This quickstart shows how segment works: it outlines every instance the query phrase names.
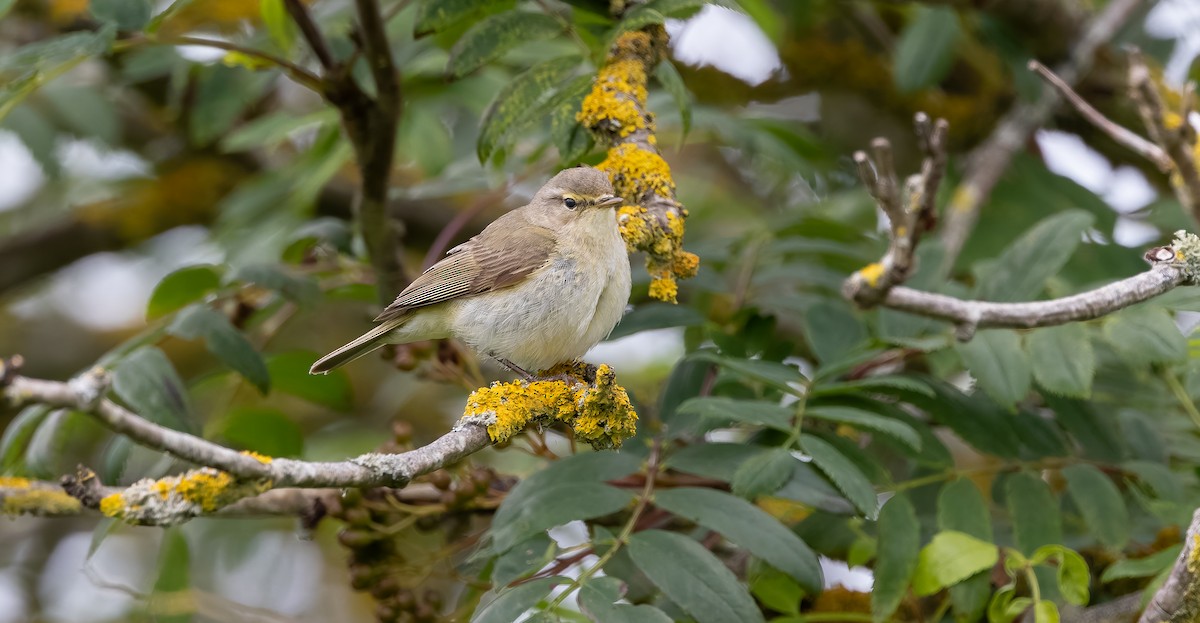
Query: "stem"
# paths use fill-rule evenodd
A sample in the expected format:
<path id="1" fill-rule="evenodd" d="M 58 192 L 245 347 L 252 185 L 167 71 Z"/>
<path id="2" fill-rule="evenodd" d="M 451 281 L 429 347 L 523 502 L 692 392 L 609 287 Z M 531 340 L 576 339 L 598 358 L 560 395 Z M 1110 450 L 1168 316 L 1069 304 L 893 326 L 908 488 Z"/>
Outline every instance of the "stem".
<path id="1" fill-rule="evenodd" d="M 318 93 L 322 93 L 322 82 L 319 76 L 279 56 L 266 52 L 231 42 L 192 36 L 158 37 L 137 36 L 118 42 L 131 46 L 143 44 L 156 45 L 187 46 L 198 46 L 215 48 L 237 53 L 273 64 L 285 71 L 288 76 L 298 83 Z"/>
<path id="2" fill-rule="evenodd" d="M 649 504 L 652 496 L 658 469 L 660 445 L 656 439 L 649 455 L 646 473 L 646 481 L 638 502 L 617 538 L 612 547 L 603 554 L 594 565 L 582 571 L 579 576 L 545 609 L 548 611 L 556 609 L 570 594 L 580 587 L 612 558 L 628 540 L 634 531 L 637 522 Z"/>

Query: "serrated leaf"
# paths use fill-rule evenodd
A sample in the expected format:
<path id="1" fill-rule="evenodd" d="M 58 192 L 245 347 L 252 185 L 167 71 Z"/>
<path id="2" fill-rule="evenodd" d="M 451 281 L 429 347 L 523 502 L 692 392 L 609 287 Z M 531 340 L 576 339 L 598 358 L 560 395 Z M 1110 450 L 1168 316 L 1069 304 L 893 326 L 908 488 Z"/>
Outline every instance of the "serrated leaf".
<path id="1" fill-rule="evenodd" d="M 99 21 L 113 24 L 119 29 L 125 31 L 135 31 L 140 29 L 148 23 L 152 13 L 150 0 L 91 0 L 88 7 L 93 16 Z"/>
<path id="2" fill-rule="evenodd" d="M 673 602 L 683 609 L 699 623 L 727 623 L 733 621 L 748 623 L 763 621 L 762 614 L 736 576 L 708 550 L 694 540 L 680 534 L 658 530 L 648 530 L 635 533 L 629 539 L 628 550 L 631 558 L 640 570 Z"/>
<path id="3" fill-rule="evenodd" d="M 554 144 L 559 153 L 559 162 L 565 166 L 572 166 L 590 150 L 593 144 L 592 134 L 577 121 L 576 116 L 582 105 L 583 98 L 591 91 L 594 80 L 593 76 L 579 76 L 567 84 L 554 98 L 556 106 L 550 113 L 550 134 Z M 619 325 L 615 331 L 621 331 Z M 670 305 L 675 309 L 679 306 Z"/>
<path id="4" fill-rule="evenodd" d="M 731 482 L 731 488 L 734 494 L 749 499 L 755 499 L 760 496 L 772 494 L 785 484 L 793 474 L 793 465 L 797 460 L 784 448 L 773 448 L 767 451 L 745 460 L 734 473 Z"/>
<path id="5" fill-rule="evenodd" d="M 203 264 L 182 268 L 165 276 L 155 287 L 148 302 L 146 315 L 148 319 L 154 319 L 182 308 L 189 304 L 200 300 L 220 287 L 221 274 L 219 268 L 212 265 Z"/>
<path id="6" fill-rule="evenodd" d="M 916 6 L 912 17 L 903 30 L 896 46 L 893 73 L 895 85 L 902 92 L 910 92 L 934 85 L 944 78 L 954 62 L 956 47 L 961 34 L 958 16 L 952 8 Z"/>
<path id="7" fill-rule="evenodd" d="M 772 494 L 772 497 L 795 501 L 813 508 L 842 515 L 854 514 L 854 506 L 810 463 L 795 461 L 791 477 L 784 486 Z"/>
<path id="8" fill-rule="evenodd" d="M 203 306 L 192 306 L 181 312 L 167 329 L 170 334 L 189 340 L 203 339 L 208 350 L 227 366 L 237 372 L 264 394 L 269 391 L 271 378 L 266 365 L 259 353 L 240 331 L 232 325 L 226 316 L 210 308 Z"/>
<path id="9" fill-rule="evenodd" d="M 492 524 L 493 547 L 496 553 L 502 553 L 519 543 L 540 532 L 576 519 L 588 519 L 618 511 L 631 501 L 632 493 L 601 483 L 625 476 L 637 470 L 640 465 L 639 459 L 631 455 L 612 452 L 573 455 L 554 462 L 523 480 L 508 494 L 495 515 Z"/>
<path id="10" fill-rule="evenodd" d="M 937 505 L 938 512 L 937 523 L 939 529 L 957 531 L 988 542 L 993 540 L 991 521 L 987 503 L 979 489 L 970 480 L 960 478 L 945 485 L 939 494 Z M 963 620 L 978 620 L 986 608 L 991 590 L 990 580 L 987 574 L 980 573 L 950 587 L 950 596 L 954 612 Z"/>
<path id="11" fill-rule="evenodd" d="M 823 585 L 820 565 L 815 554 L 798 536 L 760 508 L 742 499 L 714 489 L 682 487 L 657 491 L 654 501 L 657 506 L 719 533 L 727 539 L 778 569 L 787 573 L 811 594 L 819 593 Z"/>
<path id="12" fill-rule="evenodd" d="M 1104 324 L 1104 332 L 1107 339 L 1123 357 L 1129 366 L 1134 367 L 1157 363 L 1181 361 L 1187 358 L 1187 340 L 1179 330 L 1170 314 L 1161 308 L 1151 307 L 1127 310 L 1109 317 Z"/>
<path id="13" fill-rule="evenodd" d="M 481 162 L 487 162 L 493 153 L 522 125 L 524 120 L 534 116 L 539 104 L 555 97 L 558 85 L 582 62 L 578 56 L 567 56 L 540 63 L 517 75 L 503 87 L 489 105 L 483 116 L 477 146 L 478 157 Z"/>
<path id="14" fill-rule="evenodd" d="M 503 9 L 512 6 L 514 2 L 502 0 L 424 0 L 419 3 L 415 20 L 415 35 L 419 37 L 428 34 L 442 31 L 469 18 L 489 10 Z"/>
<path id="15" fill-rule="evenodd" d="M 1090 531 L 1100 542 L 1109 547 L 1118 550 L 1122 549 L 1130 538 L 1130 517 L 1123 498 L 1115 484 L 1097 468 L 1088 464 L 1079 464 L 1063 468 L 1062 473 L 1067 480 L 1067 490 L 1076 506 L 1080 511 Z"/>
<path id="16" fill-rule="evenodd" d="M 320 355 L 311 351 L 294 351 L 270 356 L 266 362 L 273 389 L 340 411 L 349 411 L 353 405 L 353 393 L 348 374 L 342 368 L 323 375 L 309 375 L 309 368 Z"/>
<path id="17" fill-rule="evenodd" d="M 545 14 L 521 11 L 509 11 L 488 17 L 478 22 L 468 30 L 450 50 L 447 72 L 451 77 L 461 77 L 475 70 L 521 44 L 532 41 L 550 38 L 562 32 L 562 26 L 553 18 Z"/>
<path id="18" fill-rule="evenodd" d="M 288 14 L 284 6 L 283 0 L 260 0 L 260 13 L 265 27 L 273 43 L 282 51 L 287 54 L 292 48 L 297 34 L 295 23 Z"/>
<path id="19" fill-rule="evenodd" d="M 874 584 L 871 594 L 871 607 L 873 619 L 877 622 L 889 621 L 906 594 L 910 580 L 917 564 L 920 542 L 920 528 L 913 505 L 904 494 L 897 494 L 886 502 L 879 514 L 878 526 L 879 542 L 874 575 Z"/>
<path id="20" fill-rule="evenodd" d="M 953 586 L 977 573 L 991 568 L 999 561 L 999 549 L 995 544 L 978 539 L 965 533 L 954 531 L 943 531 L 935 535 L 929 544 L 921 550 L 912 582 L 914 592 L 921 597 L 931 595 L 946 587 Z"/>
<path id="21" fill-rule="evenodd" d="M 850 425 L 860 429 L 881 433 L 899 441 L 914 451 L 919 452 L 922 444 L 920 436 L 914 428 L 904 422 L 858 408 L 843 406 L 812 406 L 805 410 L 805 416 L 818 419 Z"/>
<path id="22" fill-rule="evenodd" d="M 471 623 L 511 623 L 519 619 L 524 613 L 550 594 L 554 586 L 571 581 L 567 578 L 555 577 L 533 580 L 499 592 L 496 598 L 477 611 L 471 618 Z"/>
<path id="23" fill-rule="evenodd" d="M 1083 232 L 1095 221 L 1092 215 L 1081 210 L 1069 210 L 1043 219 L 1004 251 L 980 276 L 979 297 L 985 300 L 1007 302 L 1031 300 L 1043 290 L 1046 279 L 1059 273 L 1081 241 Z"/>
<path id="24" fill-rule="evenodd" d="M 797 388 L 803 385 L 806 379 L 796 367 L 778 362 L 758 359 L 746 359 L 722 356 L 709 351 L 699 351 L 691 355 L 691 359 L 711 362 L 717 364 L 722 368 L 738 376 L 752 381 L 764 383 L 788 393 L 799 394 L 803 393 Z"/>
<path id="25" fill-rule="evenodd" d="M 1143 558 L 1119 560 L 1105 569 L 1099 580 L 1103 583 L 1124 579 L 1149 577 L 1171 568 L 1179 556 L 1183 544 L 1177 544 Z"/>
<path id="26" fill-rule="evenodd" d="M 593 623 L 671 623 L 672 619 L 662 611 L 650 605 L 633 605 L 616 602 L 624 596 L 625 590 L 624 584 L 618 579 L 611 576 L 590 579 L 579 591 L 579 601 L 580 609 Z"/>
<path id="27" fill-rule="evenodd" d="M 867 336 L 865 329 L 852 310 L 846 304 L 821 301 L 809 307 L 804 316 L 804 322 L 806 337 L 817 359 L 824 364 L 830 364 L 845 358 L 864 344 Z"/>
<path id="28" fill-rule="evenodd" d="M 970 342 L 956 344 L 955 349 L 961 357 L 965 366 L 989 395 L 1002 405 L 1011 408 L 1028 394 L 1032 379 L 1032 370 L 1028 356 L 1021 347 L 1020 338 L 1015 331 L 999 329 L 979 331 Z"/>
<path id="29" fill-rule="evenodd" d="M 113 377 L 113 391 L 142 418 L 179 430 L 188 431 L 192 429 L 187 393 L 184 385 L 170 361 L 159 349 L 150 346 L 138 349 L 122 359 L 116 368 Z"/>
<path id="30" fill-rule="evenodd" d="M 1054 497 L 1047 484 L 1041 479 L 1027 472 L 1020 472 L 1007 477 L 1005 484 L 1005 498 L 1013 526 L 1014 541 L 1021 552 L 1030 554 L 1044 545 L 1062 544 L 1062 525 L 1058 501 Z"/>
<path id="31" fill-rule="evenodd" d="M 878 505 L 877 495 L 872 484 L 857 466 L 835 449 L 832 445 L 818 437 L 806 434 L 801 436 L 800 444 L 806 454 L 812 457 L 813 462 L 856 507 L 868 518 L 872 519 L 876 516 Z"/>
<path id="32" fill-rule="evenodd" d="M 822 383 L 815 385 L 810 393 L 811 398 L 827 396 L 848 395 L 855 395 L 865 393 L 878 393 L 892 395 L 904 392 L 915 393 L 931 398 L 935 397 L 935 392 L 928 384 L 918 379 L 911 377 L 892 375 L 861 378 L 849 381 Z"/>
<path id="33" fill-rule="evenodd" d="M 1034 377 L 1042 388 L 1050 392 L 1069 397 L 1086 398 L 1090 395 L 1095 369 L 1095 356 L 1087 330 L 1082 324 L 1073 323 L 1054 327 L 1038 328 L 1024 338 L 1029 353 Z"/>
<path id="34" fill-rule="evenodd" d="M 739 466 L 749 459 L 766 451 L 764 447 L 737 443 L 697 443 L 672 452 L 664 463 L 664 467 L 691 474 L 727 481 L 731 479 Z"/>
<path id="35" fill-rule="evenodd" d="M 789 433 L 792 423 L 793 409 L 769 402 L 757 400 L 744 400 L 722 397 L 703 396 L 690 399 L 679 406 L 677 413 L 702 419 L 708 428 L 719 426 L 727 426 L 731 423 L 747 424 L 754 426 L 761 426 Z"/>
<path id="36" fill-rule="evenodd" d="M 692 97 L 674 64 L 666 59 L 662 59 L 655 69 L 655 76 L 658 81 L 671 96 L 679 110 L 681 124 L 680 145 L 684 142 L 691 128 L 693 116 Z"/>

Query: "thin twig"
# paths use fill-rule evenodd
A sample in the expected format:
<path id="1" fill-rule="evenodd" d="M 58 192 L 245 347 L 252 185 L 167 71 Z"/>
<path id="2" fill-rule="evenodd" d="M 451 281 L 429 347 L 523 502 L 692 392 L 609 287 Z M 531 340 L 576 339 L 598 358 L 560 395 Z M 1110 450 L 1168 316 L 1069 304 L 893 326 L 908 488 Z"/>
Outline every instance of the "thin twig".
<path id="1" fill-rule="evenodd" d="M 1192 86 L 1185 89 L 1181 111 L 1169 111 L 1146 64 L 1137 49 L 1130 49 L 1129 54 L 1129 78 L 1130 96 L 1133 100 L 1152 140 L 1166 152 L 1170 159 L 1175 175 L 1171 175 L 1171 183 L 1182 204 L 1196 221 L 1200 223 L 1200 172 L 1195 151 L 1197 139 L 1196 132 L 1189 120 L 1193 102 Z"/>
<path id="2" fill-rule="evenodd" d="M 1118 143 L 1151 161 L 1162 171 L 1169 171 L 1171 167 L 1171 160 L 1161 147 L 1109 119 L 1089 104 L 1064 81 L 1048 68 L 1037 61 L 1030 61 L 1028 67 L 1057 89 L 1060 94 L 1067 99 L 1083 117 Z"/>
<path id="3" fill-rule="evenodd" d="M 318 93 L 322 92 L 322 81 L 320 77 L 304 68 L 281 57 L 271 53 L 247 47 L 231 42 L 192 36 L 158 37 L 151 38 L 138 36 L 123 40 L 131 44 L 145 43 L 155 45 L 188 46 L 199 46 L 225 50 L 242 54 L 248 57 L 259 59 L 277 66 L 298 83 Z"/>
<path id="4" fill-rule="evenodd" d="M 335 72 L 338 66 L 332 55 L 328 45 L 304 4 L 299 0 L 284 0 L 285 8 L 299 28 L 303 37 L 306 41 L 324 70 L 328 72 Z"/>

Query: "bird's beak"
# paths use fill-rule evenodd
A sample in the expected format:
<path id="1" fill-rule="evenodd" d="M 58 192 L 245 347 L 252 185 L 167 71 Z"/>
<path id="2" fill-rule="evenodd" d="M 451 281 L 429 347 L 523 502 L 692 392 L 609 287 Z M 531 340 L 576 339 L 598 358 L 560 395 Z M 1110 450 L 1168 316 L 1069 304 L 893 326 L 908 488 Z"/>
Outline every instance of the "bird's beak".
<path id="1" fill-rule="evenodd" d="M 621 197 L 613 196 L 603 196 L 595 203 L 595 207 L 614 207 L 623 203 L 623 199 Z"/>

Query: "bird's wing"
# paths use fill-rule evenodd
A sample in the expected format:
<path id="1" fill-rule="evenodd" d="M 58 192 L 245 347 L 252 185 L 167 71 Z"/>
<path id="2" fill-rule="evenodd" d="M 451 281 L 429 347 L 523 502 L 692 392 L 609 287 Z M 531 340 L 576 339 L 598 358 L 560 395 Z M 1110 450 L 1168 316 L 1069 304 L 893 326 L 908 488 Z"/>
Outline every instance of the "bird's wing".
<path id="1" fill-rule="evenodd" d="M 478 235 L 451 250 L 449 254 L 415 280 L 376 318 L 377 323 L 397 317 L 409 309 L 440 303 L 460 297 L 483 293 L 513 285 L 547 263 L 555 244 L 552 230 L 531 224 L 505 231 L 490 226 Z M 513 212 L 504 216 L 519 218 Z"/>

